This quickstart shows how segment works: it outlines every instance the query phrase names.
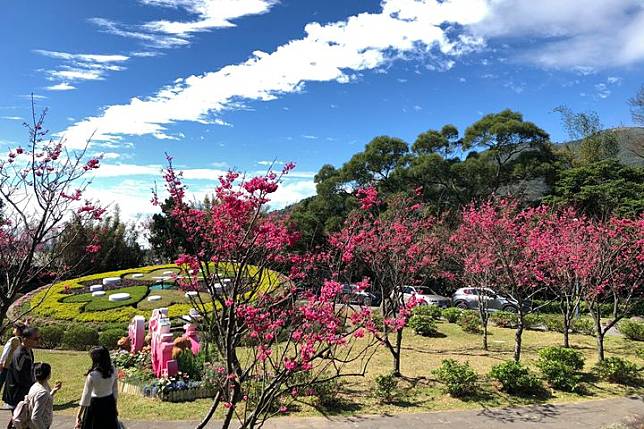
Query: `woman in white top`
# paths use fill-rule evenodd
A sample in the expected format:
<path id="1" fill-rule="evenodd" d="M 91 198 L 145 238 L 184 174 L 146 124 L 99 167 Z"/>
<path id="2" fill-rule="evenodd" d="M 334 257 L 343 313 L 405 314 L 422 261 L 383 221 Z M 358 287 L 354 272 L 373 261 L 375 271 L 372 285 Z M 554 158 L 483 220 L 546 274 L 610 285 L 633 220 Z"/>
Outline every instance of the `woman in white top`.
<path id="1" fill-rule="evenodd" d="M 52 390 L 48 383 L 51 376 L 51 366 L 46 363 L 36 363 L 34 366 L 34 374 L 36 381 L 31 387 L 26 399 L 29 404 L 29 409 L 31 412 L 29 424 L 29 429 L 49 429 L 53 420 L 53 409 L 54 395 L 62 386 L 62 382 L 57 382 Z"/>
<path id="2" fill-rule="evenodd" d="M 92 359 L 92 367 L 88 372 L 83 392 L 80 403 L 80 409 L 77 417 L 76 428 L 89 429 L 118 429 L 118 415 L 116 403 L 118 393 L 116 372 L 112 364 L 108 350 L 104 347 L 95 347 L 89 352 Z"/>

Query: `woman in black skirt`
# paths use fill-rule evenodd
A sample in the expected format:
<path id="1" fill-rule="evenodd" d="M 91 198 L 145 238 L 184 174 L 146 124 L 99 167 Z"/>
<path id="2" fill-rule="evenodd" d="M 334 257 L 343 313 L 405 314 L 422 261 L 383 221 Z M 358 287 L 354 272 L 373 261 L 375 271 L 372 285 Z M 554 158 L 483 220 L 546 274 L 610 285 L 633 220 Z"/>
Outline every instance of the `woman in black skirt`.
<path id="1" fill-rule="evenodd" d="M 89 352 L 92 360 L 92 367 L 88 372 L 80 404 L 80 409 L 77 417 L 76 428 L 85 429 L 118 429 L 118 415 L 116 402 L 118 393 L 116 372 L 112 364 L 108 350 L 104 347 L 95 347 Z"/>

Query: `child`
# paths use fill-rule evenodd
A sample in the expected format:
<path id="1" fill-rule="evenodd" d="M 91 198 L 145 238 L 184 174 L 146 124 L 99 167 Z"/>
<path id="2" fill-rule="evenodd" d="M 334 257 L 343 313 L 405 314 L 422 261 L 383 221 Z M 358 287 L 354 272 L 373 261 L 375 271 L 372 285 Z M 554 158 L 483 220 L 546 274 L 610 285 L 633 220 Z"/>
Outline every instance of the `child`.
<path id="1" fill-rule="evenodd" d="M 53 396 L 62 386 L 62 382 L 57 382 L 52 390 L 48 383 L 51 376 L 51 366 L 46 363 L 36 363 L 34 366 L 34 374 L 36 382 L 32 385 L 27 396 L 29 403 L 29 410 L 31 410 L 30 428 L 37 429 L 48 429 L 52 425 L 53 417 Z"/>

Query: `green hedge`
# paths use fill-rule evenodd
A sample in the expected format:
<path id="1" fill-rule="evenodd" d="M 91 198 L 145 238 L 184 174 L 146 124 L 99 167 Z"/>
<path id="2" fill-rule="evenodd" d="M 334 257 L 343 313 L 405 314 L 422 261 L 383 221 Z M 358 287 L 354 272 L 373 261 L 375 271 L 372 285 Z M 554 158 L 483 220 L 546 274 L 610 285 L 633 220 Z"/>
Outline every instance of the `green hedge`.
<path id="1" fill-rule="evenodd" d="M 644 322 L 635 320 L 622 320 L 618 325 L 619 330 L 626 338 L 637 341 L 644 341 Z"/>
<path id="2" fill-rule="evenodd" d="M 533 307 L 539 307 L 538 312 L 548 314 L 560 314 L 561 312 L 558 301 L 549 302 L 545 300 L 533 300 Z M 644 300 L 638 300 L 633 307 L 630 316 L 644 317 Z M 599 305 L 604 316 L 612 315 L 613 305 L 609 303 Z M 584 314 L 588 313 L 588 309 L 584 301 L 580 305 L 580 313 Z"/>
<path id="3" fill-rule="evenodd" d="M 111 350 L 116 348 L 118 340 L 123 337 L 128 335 L 127 330 L 116 328 L 112 328 L 103 331 L 99 333 L 98 338 L 98 344 L 107 348 Z"/>
<path id="4" fill-rule="evenodd" d="M 62 342 L 63 347 L 67 349 L 78 350 L 87 350 L 99 344 L 99 335 L 97 330 L 93 327 L 79 324 L 69 326 L 63 335 Z"/>

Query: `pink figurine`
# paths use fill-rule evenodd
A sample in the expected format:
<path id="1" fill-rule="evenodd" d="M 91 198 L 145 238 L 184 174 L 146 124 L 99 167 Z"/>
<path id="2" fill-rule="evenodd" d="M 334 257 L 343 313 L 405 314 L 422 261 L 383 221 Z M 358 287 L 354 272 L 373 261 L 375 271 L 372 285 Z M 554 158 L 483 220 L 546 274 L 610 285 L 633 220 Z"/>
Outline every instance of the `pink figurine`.
<path id="1" fill-rule="evenodd" d="M 141 351 L 144 346 L 145 338 L 145 317 L 137 315 L 132 320 L 129 326 L 128 330 L 128 334 L 130 345 L 130 352 L 135 353 Z"/>

